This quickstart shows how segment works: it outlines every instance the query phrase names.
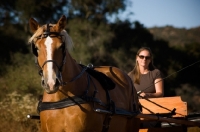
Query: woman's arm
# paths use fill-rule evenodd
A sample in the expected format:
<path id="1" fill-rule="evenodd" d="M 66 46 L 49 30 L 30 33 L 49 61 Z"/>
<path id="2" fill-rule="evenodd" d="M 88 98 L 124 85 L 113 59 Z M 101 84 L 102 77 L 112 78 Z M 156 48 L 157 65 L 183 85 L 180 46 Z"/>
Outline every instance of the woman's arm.
<path id="1" fill-rule="evenodd" d="M 163 97 L 164 95 L 164 83 L 162 79 L 163 78 L 159 78 L 157 79 L 156 79 L 154 83 L 155 85 L 155 91 L 157 92 L 153 93 L 144 93 L 144 92 L 139 95 L 145 98 L 152 98 Z"/>

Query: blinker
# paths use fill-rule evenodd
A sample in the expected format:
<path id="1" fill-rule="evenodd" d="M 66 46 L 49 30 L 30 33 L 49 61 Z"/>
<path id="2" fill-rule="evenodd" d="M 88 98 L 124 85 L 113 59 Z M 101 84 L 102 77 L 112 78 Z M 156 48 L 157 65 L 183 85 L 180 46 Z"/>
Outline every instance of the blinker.
<path id="1" fill-rule="evenodd" d="M 37 49 L 33 41 L 31 43 L 31 49 L 33 54 L 37 57 L 38 57 L 38 54 Z"/>

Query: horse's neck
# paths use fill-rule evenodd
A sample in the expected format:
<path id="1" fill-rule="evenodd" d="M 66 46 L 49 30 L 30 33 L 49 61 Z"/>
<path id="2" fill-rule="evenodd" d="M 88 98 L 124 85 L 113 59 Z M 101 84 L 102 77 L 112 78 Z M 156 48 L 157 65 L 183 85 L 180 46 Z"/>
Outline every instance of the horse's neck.
<path id="1" fill-rule="evenodd" d="M 67 84 L 60 89 L 68 96 L 78 95 L 82 94 L 82 90 L 83 91 L 86 89 L 87 85 L 87 78 L 85 73 L 81 75 L 79 74 L 81 74 L 82 69 L 79 65 L 71 56 L 67 51 L 66 56 L 66 62 L 63 68 L 62 76 L 63 78 L 63 82 L 67 82 L 65 83 Z M 78 76 L 80 75 L 80 77 Z"/>
<path id="2" fill-rule="evenodd" d="M 64 86 L 60 86 L 59 90 L 56 93 L 52 94 L 48 94 L 45 92 L 44 91 L 43 98 L 44 96 L 43 101 L 48 102 L 53 102 L 61 100 L 69 96 L 73 96 L 75 95 L 82 94 L 77 90 L 79 90 L 76 84 L 81 84 L 85 82 L 80 82 L 80 79 L 74 80 L 76 81 L 70 82 L 70 81 L 79 74 L 80 74 L 81 70 L 80 66 L 76 63 L 76 62 L 71 56 L 69 53 L 66 53 L 66 62 L 63 67 L 62 74 L 62 78 L 64 83 L 66 83 L 66 85 Z M 82 85 L 78 85 L 80 86 Z"/>
<path id="3" fill-rule="evenodd" d="M 66 62 L 64 66 L 63 67 L 62 78 L 63 76 L 63 81 L 69 81 L 76 76 L 81 72 L 81 68 L 80 67 L 77 63 L 71 56 L 67 51 L 66 56 Z"/>

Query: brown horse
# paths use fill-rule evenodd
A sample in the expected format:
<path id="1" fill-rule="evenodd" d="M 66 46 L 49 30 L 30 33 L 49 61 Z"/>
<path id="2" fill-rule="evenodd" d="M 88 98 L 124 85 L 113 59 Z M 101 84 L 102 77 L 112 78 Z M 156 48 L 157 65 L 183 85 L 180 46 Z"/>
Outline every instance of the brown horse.
<path id="1" fill-rule="evenodd" d="M 36 62 L 40 70 L 40 74 L 42 78 L 41 83 L 44 89 L 42 101 L 39 103 L 38 108 L 40 115 L 41 126 L 42 132 L 108 132 L 130 132 L 139 131 L 139 119 L 134 117 L 134 113 L 138 113 L 138 100 L 136 92 L 131 80 L 126 74 L 116 67 L 108 66 L 102 66 L 93 68 L 92 65 L 84 66 L 79 64 L 70 56 L 69 51 L 72 47 L 72 42 L 70 37 L 64 29 L 68 20 L 63 15 L 56 24 L 47 24 L 40 26 L 37 21 L 32 18 L 29 20 L 30 30 L 34 33 L 29 41 L 31 44 L 33 53 L 37 57 Z"/>

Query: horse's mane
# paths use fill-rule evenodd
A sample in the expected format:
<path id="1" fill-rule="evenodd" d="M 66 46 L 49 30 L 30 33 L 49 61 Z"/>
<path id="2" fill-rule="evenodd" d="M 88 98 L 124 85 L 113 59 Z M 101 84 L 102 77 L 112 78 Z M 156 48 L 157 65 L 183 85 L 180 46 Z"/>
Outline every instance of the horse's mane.
<path id="1" fill-rule="evenodd" d="M 69 51 L 73 49 L 73 42 L 71 38 L 68 34 L 66 30 L 62 30 L 61 33 L 61 35 L 65 36 L 63 38 L 62 36 L 62 41 L 66 43 L 65 44 L 66 47 Z"/>
<path id="2" fill-rule="evenodd" d="M 65 46 L 68 50 L 69 51 L 73 49 L 73 43 L 71 38 L 68 34 L 66 30 L 62 30 L 60 33 L 62 36 L 62 41 L 65 42 Z M 32 36 L 29 40 L 28 42 L 30 43 L 36 41 L 37 38 L 35 37 L 37 37 L 43 34 L 43 33 L 46 29 L 46 25 L 43 25 L 43 26 L 37 29 L 37 30 Z M 49 24 L 52 26 L 53 26 L 53 24 Z"/>

